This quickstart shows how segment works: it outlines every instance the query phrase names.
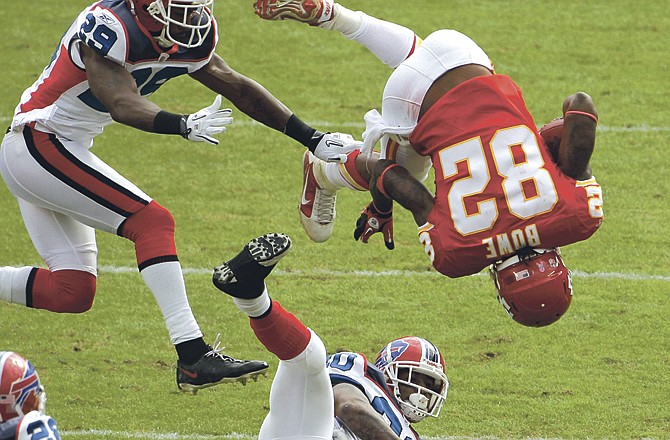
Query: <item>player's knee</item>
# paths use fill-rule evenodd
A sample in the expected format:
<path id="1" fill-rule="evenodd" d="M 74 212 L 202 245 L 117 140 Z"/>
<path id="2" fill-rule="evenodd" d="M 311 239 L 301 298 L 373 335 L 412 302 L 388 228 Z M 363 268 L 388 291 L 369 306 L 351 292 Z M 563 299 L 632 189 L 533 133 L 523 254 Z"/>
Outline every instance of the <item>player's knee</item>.
<path id="1" fill-rule="evenodd" d="M 129 217 L 119 228 L 118 234 L 129 239 L 135 243 L 148 235 L 161 235 L 174 236 L 175 222 L 171 213 L 157 202 L 153 201 L 146 206 Z"/>
<path id="2" fill-rule="evenodd" d="M 307 353 L 306 360 L 306 369 L 310 375 L 316 374 L 325 369 L 327 354 L 325 346 L 321 339 L 312 331 L 310 331 L 311 337 L 306 352 Z"/>
<path id="3" fill-rule="evenodd" d="M 128 218 L 119 228 L 119 234 L 129 239 L 135 243 L 137 261 L 139 266 L 143 266 L 148 261 L 167 256 L 176 256 L 176 247 L 174 238 L 175 228 L 175 222 L 173 217 L 169 211 L 154 201 L 152 202 Z"/>
<path id="4" fill-rule="evenodd" d="M 88 272 L 72 270 L 64 270 L 51 273 L 57 300 L 52 303 L 51 311 L 66 313 L 82 313 L 91 309 L 96 291 L 96 276 Z"/>

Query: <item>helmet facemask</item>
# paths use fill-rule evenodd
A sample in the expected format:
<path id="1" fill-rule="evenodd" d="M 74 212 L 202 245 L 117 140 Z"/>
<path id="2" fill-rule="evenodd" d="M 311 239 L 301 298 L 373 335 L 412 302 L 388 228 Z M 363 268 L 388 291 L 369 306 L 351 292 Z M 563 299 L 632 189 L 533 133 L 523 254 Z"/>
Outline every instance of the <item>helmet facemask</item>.
<path id="1" fill-rule="evenodd" d="M 438 417 L 446 398 L 448 383 L 446 377 L 440 368 L 418 362 L 405 361 L 392 364 L 385 371 L 391 389 L 399 403 L 402 412 L 410 423 L 419 422 L 428 416 Z M 421 375 L 426 376 L 421 379 Z"/>
<path id="2" fill-rule="evenodd" d="M 449 385 L 445 370 L 444 359 L 436 346 L 422 338 L 409 336 L 394 340 L 381 350 L 375 362 L 375 366 L 381 370 L 386 377 L 389 388 L 396 399 L 402 413 L 410 423 L 416 423 L 428 416 L 437 417 L 446 399 Z"/>
<path id="3" fill-rule="evenodd" d="M 161 47 L 170 47 L 175 44 L 185 48 L 193 48 L 202 45 L 211 30 L 212 22 L 212 9 L 214 0 L 155 0 L 148 5 L 147 11 L 155 20 L 164 25 L 161 31 L 155 38 Z"/>

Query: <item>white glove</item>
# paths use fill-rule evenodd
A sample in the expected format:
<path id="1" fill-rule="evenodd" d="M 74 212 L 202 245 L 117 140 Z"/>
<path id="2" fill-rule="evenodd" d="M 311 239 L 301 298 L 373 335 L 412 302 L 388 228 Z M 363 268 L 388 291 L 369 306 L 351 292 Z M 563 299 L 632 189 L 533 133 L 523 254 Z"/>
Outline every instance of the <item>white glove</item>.
<path id="1" fill-rule="evenodd" d="M 360 149 L 363 145 L 363 143 L 354 139 L 351 135 L 342 133 L 325 133 L 317 145 L 314 151 L 314 155 L 320 159 L 329 162 L 334 162 L 345 163 L 347 160 L 347 154 L 353 151 Z"/>
<path id="2" fill-rule="evenodd" d="M 221 109 L 222 98 L 220 94 L 215 98 L 213 104 L 195 113 L 191 114 L 186 117 L 184 129 L 182 131 L 182 136 L 190 141 L 199 142 L 208 142 L 212 144 L 218 145 L 219 141 L 211 136 L 222 133 L 226 130 L 226 126 L 232 123 L 233 119 L 231 116 L 232 110 L 227 108 Z"/>

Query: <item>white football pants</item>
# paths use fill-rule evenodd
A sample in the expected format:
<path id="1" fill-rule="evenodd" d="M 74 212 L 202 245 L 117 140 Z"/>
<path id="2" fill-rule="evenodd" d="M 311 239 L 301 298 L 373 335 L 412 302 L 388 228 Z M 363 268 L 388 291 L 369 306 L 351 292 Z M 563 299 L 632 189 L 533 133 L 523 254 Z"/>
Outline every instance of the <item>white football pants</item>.
<path id="1" fill-rule="evenodd" d="M 310 329 L 311 338 L 305 350 L 293 359 L 280 361 L 270 392 L 270 410 L 261 427 L 258 440 L 332 440 L 334 421 L 334 401 L 332 388 L 326 365 L 326 349 L 319 336 Z"/>

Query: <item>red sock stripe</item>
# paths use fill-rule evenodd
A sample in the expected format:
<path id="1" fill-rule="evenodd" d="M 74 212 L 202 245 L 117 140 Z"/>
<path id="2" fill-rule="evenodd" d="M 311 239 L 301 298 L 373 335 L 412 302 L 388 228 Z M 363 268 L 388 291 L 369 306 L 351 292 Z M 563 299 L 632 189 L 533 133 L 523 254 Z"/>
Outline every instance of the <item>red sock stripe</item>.
<path id="1" fill-rule="evenodd" d="M 114 212 L 127 217 L 150 203 L 138 195 L 133 193 L 116 182 L 80 160 L 65 148 L 55 135 L 41 132 L 26 126 L 23 133 L 29 152 L 42 167 L 56 178 L 77 191 Z"/>
<path id="2" fill-rule="evenodd" d="M 356 167 L 356 159 L 360 153 L 360 150 L 356 150 L 349 153 L 348 156 L 347 161 L 344 165 L 345 168 L 350 177 L 360 186 L 366 190 L 369 190 L 369 181 L 367 181 L 361 176 Z"/>

